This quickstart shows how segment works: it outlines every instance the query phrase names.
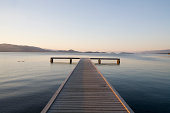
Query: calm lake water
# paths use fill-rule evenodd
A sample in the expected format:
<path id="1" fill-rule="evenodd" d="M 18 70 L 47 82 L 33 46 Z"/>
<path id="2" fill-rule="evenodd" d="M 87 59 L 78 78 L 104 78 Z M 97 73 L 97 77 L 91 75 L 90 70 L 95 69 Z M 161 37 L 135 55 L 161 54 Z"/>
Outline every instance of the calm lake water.
<path id="1" fill-rule="evenodd" d="M 39 113 L 47 103 L 51 97 L 58 88 L 62 82 L 69 74 L 74 68 L 79 60 L 74 60 L 73 59 L 74 63 L 69 65 L 68 60 L 57 60 L 57 63 L 50 64 L 49 60 L 51 56 L 55 56 L 90 57 L 117 57 L 121 58 L 121 64 L 119 65 L 112 64 L 112 61 L 105 62 L 101 61 L 105 64 L 100 65 L 96 64 L 97 67 L 110 83 L 119 93 L 124 99 L 131 108 L 137 113 L 170 113 L 170 55 L 161 55 L 131 54 L 127 55 L 105 54 L 90 54 L 78 53 L 74 54 L 68 53 L 23 53 L 5 53 L 1 52 L 0 55 L 0 113 Z"/>

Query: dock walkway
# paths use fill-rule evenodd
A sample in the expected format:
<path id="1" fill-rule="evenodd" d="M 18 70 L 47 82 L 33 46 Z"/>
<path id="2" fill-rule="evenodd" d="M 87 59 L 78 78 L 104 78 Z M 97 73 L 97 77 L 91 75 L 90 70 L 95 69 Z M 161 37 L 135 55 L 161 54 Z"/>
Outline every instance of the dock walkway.
<path id="1" fill-rule="evenodd" d="M 115 89 L 111 87 L 107 81 L 103 76 L 97 69 L 90 59 L 80 59 L 79 63 L 77 65 L 73 71 L 63 83 L 42 111 L 41 113 L 134 113 L 131 109 L 126 103 L 120 96 Z"/>

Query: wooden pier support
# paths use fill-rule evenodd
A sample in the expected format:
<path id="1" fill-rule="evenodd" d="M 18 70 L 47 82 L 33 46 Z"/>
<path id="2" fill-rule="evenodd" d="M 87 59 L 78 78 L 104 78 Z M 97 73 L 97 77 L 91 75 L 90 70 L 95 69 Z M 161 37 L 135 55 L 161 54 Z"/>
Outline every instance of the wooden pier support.
<path id="1" fill-rule="evenodd" d="M 98 59 L 98 64 L 101 64 L 101 59 Z"/>
<path id="2" fill-rule="evenodd" d="M 53 63 L 53 58 L 50 58 L 50 62 Z"/>
<path id="3" fill-rule="evenodd" d="M 70 64 L 72 64 L 72 59 L 70 59 Z"/>
<path id="4" fill-rule="evenodd" d="M 117 59 L 117 63 L 119 66 L 120 62 L 120 59 Z"/>

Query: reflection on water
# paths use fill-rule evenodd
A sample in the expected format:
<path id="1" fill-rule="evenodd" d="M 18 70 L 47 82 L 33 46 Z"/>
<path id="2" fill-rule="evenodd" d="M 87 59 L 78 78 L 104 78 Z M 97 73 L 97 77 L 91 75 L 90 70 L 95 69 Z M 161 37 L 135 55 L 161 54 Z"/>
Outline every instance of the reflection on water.
<path id="1" fill-rule="evenodd" d="M 93 60 L 97 67 L 110 83 L 120 94 L 126 101 L 135 112 L 140 113 L 146 112 L 159 113 L 169 113 L 170 111 L 169 104 L 170 106 L 170 68 L 170 57 L 167 55 L 141 55 L 131 54 L 127 55 L 105 54 L 91 54 L 77 53 L 73 54 L 69 53 L 31 53 L 0 53 L 0 113 L 27 113 L 29 112 L 36 113 L 40 112 L 65 78 L 66 78 L 73 69 L 78 61 L 79 60 L 73 60 L 74 63 L 70 65 L 68 60 L 55 60 L 53 64 L 49 64 L 50 57 L 54 56 L 81 57 L 117 57 L 121 58 L 121 64 L 119 65 L 111 64 L 117 62 L 113 61 L 102 61 L 102 65 L 97 65 L 97 60 Z"/>
<path id="2" fill-rule="evenodd" d="M 170 64 L 170 59 L 159 59 L 159 57 L 154 57 L 153 59 L 151 58 L 154 56 L 150 57 L 148 55 L 145 61 L 142 55 L 142 59 L 139 60 L 139 57 L 135 59 L 131 59 L 123 58 L 121 60 L 121 64 L 119 67 L 115 66 L 113 67 L 106 65 L 98 66 L 99 69 L 111 84 L 111 85 L 115 87 L 116 89 L 120 94 L 127 102 L 135 112 L 140 113 L 148 112 L 151 113 L 168 113 L 170 112 L 170 108 L 168 107 L 170 104 L 170 96 L 169 98 L 170 92 L 170 68 L 169 70 Z M 148 58 L 148 56 L 151 60 L 148 60 Z"/>
<path id="3" fill-rule="evenodd" d="M 58 64 L 56 63 L 52 65 L 49 62 L 49 56 L 44 53 L 0 53 L 0 106 L 0 113 L 5 112 L 22 113 L 26 112 L 29 113 L 31 112 L 36 113 L 41 111 L 41 110 L 48 101 L 53 94 L 57 89 L 61 83 L 65 78 L 72 70 L 75 66 L 75 64 L 69 65 L 67 64 L 69 63 L 60 63 Z M 22 60 L 25 62 L 18 62 L 18 60 Z"/>

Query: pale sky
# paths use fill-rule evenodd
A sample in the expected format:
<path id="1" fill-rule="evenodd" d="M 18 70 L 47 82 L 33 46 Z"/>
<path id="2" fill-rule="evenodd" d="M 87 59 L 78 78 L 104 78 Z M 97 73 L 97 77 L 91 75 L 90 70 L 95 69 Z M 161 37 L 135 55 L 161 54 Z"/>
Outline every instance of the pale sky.
<path id="1" fill-rule="evenodd" d="M 72 49 L 82 51 L 105 51 L 109 52 L 113 51 L 117 52 L 122 51 L 132 52 L 135 51 L 154 50 L 163 49 L 170 49 L 170 0 L 0 0 L 0 43 L 6 43 L 22 45 L 28 45 L 51 49 L 64 50 Z"/>

